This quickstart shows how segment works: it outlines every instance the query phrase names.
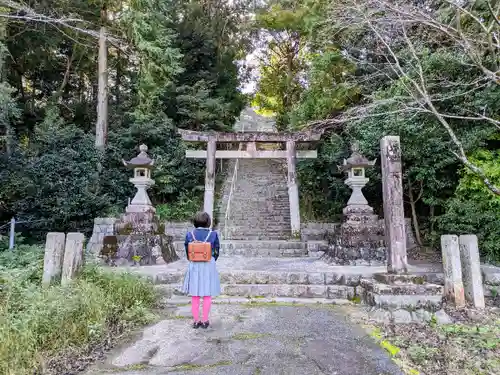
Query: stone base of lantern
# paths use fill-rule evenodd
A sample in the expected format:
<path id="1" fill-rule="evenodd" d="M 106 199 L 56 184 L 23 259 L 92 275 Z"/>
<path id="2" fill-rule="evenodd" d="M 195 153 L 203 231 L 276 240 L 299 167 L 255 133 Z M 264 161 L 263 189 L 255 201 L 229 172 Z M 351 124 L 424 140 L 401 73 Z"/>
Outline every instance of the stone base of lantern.
<path id="1" fill-rule="evenodd" d="M 386 264 L 386 248 L 384 245 L 384 228 L 381 224 L 377 215 L 373 214 L 373 209 L 367 205 L 350 205 L 343 209 L 345 220 L 335 233 L 329 234 L 329 246 L 323 257 L 327 263 L 343 265 L 382 265 Z"/>
<path id="2" fill-rule="evenodd" d="M 173 237 L 163 234 L 132 234 L 128 235 L 120 235 L 116 236 L 118 244 L 117 258 L 114 263 L 119 266 L 146 265 L 155 265 L 169 263 L 178 259 L 173 242 Z"/>
<path id="3" fill-rule="evenodd" d="M 160 223 L 153 210 L 149 210 L 141 212 L 127 212 L 115 223 L 114 230 L 115 235 L 105 237 L 105 241 L 101 255 L 106 258 L 107 263 L 114 265 L 151 265 L 169 263 L 178 259 L 173 243 L 173 237 L 166 235 L 164 225 Z M 128 208 L 135 206 L 129 204 Z"/>

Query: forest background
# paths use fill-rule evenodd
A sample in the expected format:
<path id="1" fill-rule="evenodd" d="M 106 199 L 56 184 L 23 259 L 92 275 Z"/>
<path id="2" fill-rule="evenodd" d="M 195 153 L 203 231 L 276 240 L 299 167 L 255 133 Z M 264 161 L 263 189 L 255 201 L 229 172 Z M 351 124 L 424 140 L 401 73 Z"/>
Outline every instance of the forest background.
<path id="1" fill-rule="evenodd" d="M 204 162 L 187 159 L 176 129 L 230 131 L 241 110 L 252 104 L 264 115 L 276 115 L 278 130 L 295 130 L 316 127 L 324 130 L 317 160 L 299 162 L 301 211 L 304 221 L 339 221 L 350 192 L 338 167 L 350 152 L 349 146 L 356 139 L 367 158 L 378 158 L 380 137 L 390 134 L 401 136 L 404 167 L 405 210 L 411 219 L 418 243 L 426 247 L 436 247 L 442 233 L 476 233 L 479 238 L 482 255 L 489 261 L 500 260 L 500 25 L 499 0 L 479 1 L 297 0 L 293 1 L 210 0 L 32 1 L 25 3 L 0 0 L 0 227 L 14 216 L 24 222 L 15 229 L 31 241 L 39 241 L 48 230 L 91 232 L 93 218 L 119 215 L 134 191 L 121 160 L 136 156 L 138 144 L 145 143 L 156 160 L 155 183 L 150 195 L 163 220 L 186 220 L 201 206 L 204 182 Z M 370 181 L 364 192 L 371 205 L 381 214 L 382 198 L 379 166 L 369 171 Z M 107 83 L 106 97 L 98 83 L 100 75 Z M 218 162 L 218 176 L 223 178 L 224 166 Z"/>

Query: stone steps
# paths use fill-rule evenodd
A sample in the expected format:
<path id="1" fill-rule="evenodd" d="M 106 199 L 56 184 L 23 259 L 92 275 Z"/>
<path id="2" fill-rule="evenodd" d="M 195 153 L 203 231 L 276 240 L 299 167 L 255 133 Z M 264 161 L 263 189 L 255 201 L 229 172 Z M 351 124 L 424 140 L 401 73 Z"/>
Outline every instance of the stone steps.
<path id="1" fill-rule="evenodd" d="M 362 275 L 358 274 L 347 274 L 331 272 L 310 272 L 278 271 L 274 272 L 270 271 L 250 271 L 237 270 L 233 271 L 219 271 L 220 279 L 222 284 L 237 285 L 245 284 L 252 285 L 262 284 L 263 285 L 272 285 L 283 284 L 290 285 L 329 286 L 338 285 L 342 286 L 357 287 L 359 290 L 359 283 Z M 175 272 L 158 272 L 155 276 L 151 278 L 154 283 L 158 285 L 173 284 L 180 284 L 184 280 L 185 271 L 179 271 Z"/>
<path id="2" fill-rule="evenodd" d="M 377 294 L 386 295 L 443 295 L 444 287 L 440 285 L 432 284 L 413 284 L 409 283 L 405 284 L 395 284 L 391 285 L 379 283 L 374 283 L 370 281 L 362 280 L 361 285 L 365 290 L 367 292 L 372 292 Z"/>
<path id="3" fill-rule="evenodd" d="M 238 297 L 221 295 L 211 301 L 214 304 L 250 304 L 248 305 L 257 304 L 285 304 L 308 305 L 318 304 L 331 305 L 339 305 L 354 304 L 350 300 L 342 299 L 314 298 L 286 297 L 262 297 L 258 298 L 252 297 Z M 191 297 L 187 296 L 182 296 L 174 295 L 165 301 L 165 303 L 175 305 L 187 305 L 191 303 Z"/>
<path id="4" fill-rule="evenodd" d="M 226 238 L 233 239 L 251 238 L 256 240 L 273 239 L 286 239 L 290 237 L 291 233 L 288 191 L 286 176 L 286 166 L 284 160 L 240 159 L 237 176 L 231 196 L 230 210 L 224 231 Z"/>
<path id="5" fill-rule="evenodd" d="M 322 241 L 317 241 L 305 242 L 289 240 L 229 240 L 231 241 L 222 240 L 220 246 L 220 255 L 226 257 L 234 256 L 257 257 L 272 257 L 276 258 L 283 257 L 305 257 L 309 256 L 309 251 L 314 252 L 320 251 L 327 244 Z M 174 246 L 177 253 L 181 258 L 185 258 L 185 254 L 184 241 L 175 241 Z M 322 255 L 320 254 L 312 254 L 315 255 Z"/>
<path id="6" fill-rule="evenodd" d="M 222 294 L 227 296 L 250 297 L 287 297 L 310 298 L 345 299 L 353 299 L 356 295 L 356 288 L 343 285 L 314 285 L 292 284 L 221 284 L 221 290 Z M 182 284 L 164 284 L 155 286 L 163 296 L 168 297 L 173 295 L 175 290 L 180 290 Z"/>
<path id="7" fill-rule="evenodd" d="M 260 235 L 249 233 L 242 233 L 234 234 L 234 232 L 228 231 L 227 239 L 228 238 L 230 238 L 236 240 L 252 240 L 256 241 L 267 240 L 284 240 L 289 239 L 291 234 L 290 233 L 284 234 L 285 233 L 268 234 L 264 234 Z"/>
<path id="8" fill-rule="evenodd" d="M 424 309 L 428 311 L 433 312 L 440 310 L 443 304 L 443 286 L 429 283 L 421 283 L 421 277 L 414 275 L 383 275 L 375 274 L 374 278 L 392 281 L 388 283 L 379 282 L 373 279 L 363 279 L 359 282 L 363 290 L 363 301 L 369 305 L 388 310 L 403 309 L 413 310 L 416 309 Z M 413 281 L 419 281 L 416 285 Z"/>
<path id="9" fill-rule="evenodd" d="M 428 311 L 435 312 L 441 309 L 443 305 L 443 296 L 437 295 L 379 295 L 372 293 L 365 293 L 362 300 L 369 305 L 388 310 L 406 309 L 407 310 L 423 309 Z"/>

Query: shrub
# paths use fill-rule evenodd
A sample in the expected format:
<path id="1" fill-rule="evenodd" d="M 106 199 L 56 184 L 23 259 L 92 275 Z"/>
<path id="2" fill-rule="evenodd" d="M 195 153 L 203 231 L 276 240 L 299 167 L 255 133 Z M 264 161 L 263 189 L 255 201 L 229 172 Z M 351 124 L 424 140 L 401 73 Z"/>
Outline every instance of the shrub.
<path id="1" fill-rule="evenodd" d="M 78 279 L 68 286 L 56 286 L 45 288 L 40 286 L 42 252 L 32 248 L 32 262 L 25 266 L 28 251 L 23 254 L 18 248 L 14 253 L 0 255 L 0 373 L 8 375 L 19 375 L 39 373 L 53 361 L 63 356 L 65 361 L 71 360 L 71 356 L 77 356 L 97 345 L 112 332 L 117 332 L 135 325 L 148 323 L 154 317 L 150 312 L 156 297 L 152 284 L 130 274 L 106 271 L 93 266 L 86 266 Z"/>
<path id="2" fill-rule="evenodd" d="M 478 177 L 467 170 L 464 170 L 454 197 L 447 202 L 446 213 L 439 220 L 439 225 L 443 232 L 458 234 L 477 234 L 481 255 L 488 261 L 500 261 L 500 198 L 489 191 Z M 482 168 L 494 184 L 500 186 L 500 152 L 482 150 L 475 153 L 471 160 Z"/>

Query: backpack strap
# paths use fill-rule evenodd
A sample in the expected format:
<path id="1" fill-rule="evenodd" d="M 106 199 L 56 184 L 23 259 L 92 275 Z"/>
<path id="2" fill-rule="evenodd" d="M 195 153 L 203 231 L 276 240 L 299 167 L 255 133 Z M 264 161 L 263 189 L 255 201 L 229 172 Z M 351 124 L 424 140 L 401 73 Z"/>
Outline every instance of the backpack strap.
<path id="1" fill-rule="evenodd" d="M 209 230 L 209 232 L 204 242 L 207 242 L 212 232 L 212 230 Z"/>
<path id="2" fill-rule="evenodd" d="M 193 242 L 199 242 L 196 238 L 194 234 L 194 229 L 192 232 L 191 230 L 191 234 L 192 236 Z"/>

